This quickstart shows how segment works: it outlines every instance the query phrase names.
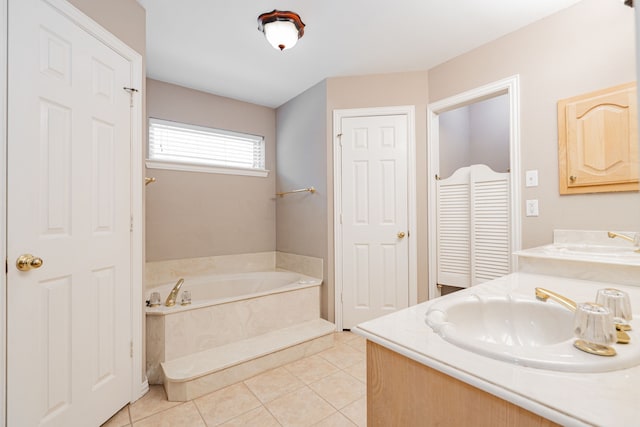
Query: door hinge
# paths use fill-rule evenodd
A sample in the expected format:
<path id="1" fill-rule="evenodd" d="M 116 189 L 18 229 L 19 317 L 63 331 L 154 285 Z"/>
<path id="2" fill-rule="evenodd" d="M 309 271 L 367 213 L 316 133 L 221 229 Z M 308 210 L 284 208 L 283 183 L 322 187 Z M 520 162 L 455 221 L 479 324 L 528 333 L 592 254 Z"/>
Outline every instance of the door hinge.
<path id="1" fill-rule="evenodd" d="M 341 291 L 340 300 L 341 304 L 343 301 L 343 294 Z"/>
<path id="2" fill-rule="evenodd" d="M 130 232 L 133 232 L 133 217 L 131 214 L 130 219 Z"/>
<path id="3" fill-rule="evenodd" d="M 344 214 L 340 213 L 340 224 L 343 224 L 343 215 Z"/>
<path id="4" fill-rule="evenodd" d="M 133 351 L 134 353 L 133 346 L 133 341 L 130 341 L 130 358 L 133 358 Z"/>
<path id="5" fill-rule="evenodd" d="M 5 273 L 8 274 L 8 261 L 9 260 L 5 259 Z"/>

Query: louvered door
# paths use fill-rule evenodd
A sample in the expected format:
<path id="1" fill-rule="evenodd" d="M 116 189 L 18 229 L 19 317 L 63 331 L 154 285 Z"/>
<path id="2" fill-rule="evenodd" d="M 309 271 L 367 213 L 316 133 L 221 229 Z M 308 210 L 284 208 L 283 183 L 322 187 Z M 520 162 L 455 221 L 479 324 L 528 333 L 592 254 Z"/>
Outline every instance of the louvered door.
<path id="1" fill-rule="evenodd" d="M 458 169 L 451 177 L 437 182 L 437 279 L 438 284 L 460 287 L 469 287 L 508 274 L 511 269 L 510 261 L 509 186 L 509 173 L 496 173 L 483 164 Z"/>
<path id="2" fill-rule="evenodd" d="M 437 181 L 437 237 L 438 283 L 451 286 L 467 287 L 471 285 L 471 241 L 470 168 L 463 168 L 457 170 L 453 175 L 445 180 Z"/>

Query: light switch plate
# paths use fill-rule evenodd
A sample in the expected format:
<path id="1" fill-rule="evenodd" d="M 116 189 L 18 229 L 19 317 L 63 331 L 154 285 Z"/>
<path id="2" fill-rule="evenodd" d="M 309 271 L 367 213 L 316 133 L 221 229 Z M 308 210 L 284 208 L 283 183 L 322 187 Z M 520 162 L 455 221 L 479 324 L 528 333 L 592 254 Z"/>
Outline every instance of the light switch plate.
<path id="1" fill-rule="evenodd" d="M 539 211 L 538 202 L 537 198 L 532 200 L 526 200 L 526 216 L 529 217 L 535 217 L 539 216 Z"/>
<path id="2" fill-rule="evenodd" d="M 526 171 L 526 187 L 534 187 L 538 186 L 538 170 L 530 170 Z"/>

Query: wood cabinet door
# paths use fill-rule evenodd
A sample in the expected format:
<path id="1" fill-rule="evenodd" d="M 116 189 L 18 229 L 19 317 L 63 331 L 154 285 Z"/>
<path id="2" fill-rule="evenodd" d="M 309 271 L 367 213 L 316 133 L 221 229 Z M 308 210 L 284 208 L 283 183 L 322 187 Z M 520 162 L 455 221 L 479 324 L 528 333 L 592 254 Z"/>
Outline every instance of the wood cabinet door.
<path id="1" fill-rule="evenodd" d="M 638 190 L 638 138 L 636 88 L 635 82 L 559 101 L 558 106 L 559 128 L 560 190 L 561 194 L 613 191 L 627 191 Z"/>

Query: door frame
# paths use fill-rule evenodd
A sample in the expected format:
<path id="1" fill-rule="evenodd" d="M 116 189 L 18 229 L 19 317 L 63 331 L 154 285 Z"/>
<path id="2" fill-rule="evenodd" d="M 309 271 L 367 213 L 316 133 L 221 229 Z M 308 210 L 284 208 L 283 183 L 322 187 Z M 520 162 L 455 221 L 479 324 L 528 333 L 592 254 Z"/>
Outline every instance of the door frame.
<path id="1" fill-rule="evenodd" d="M 342 209 L 342 152 L 340 148 L 341 122 L 342 118 L 400 115 L 405 115 L 407 119 L 407 181 L 408 201 L 407 205 L 408 221 L 408 246 L 409 260 L 408 264 L 409 272 L 408 295 L 409 305 L 416 305 L 418 296 L 417 281 L 417 231 L 416 224 L 417 220 L 416 199 L 416 152 L 415 129 L 415 106 L 410 105 L 406 106 L 396 106 L 350 109 L 338 109 L 333 111 L 333 148 L 334 212 L 333 216 L 334 232 L 334 315 L 337 330 L 342 330 L 343 324 L 343 306 L 342 299 L 343 285 L 342 276 L 343 272 L 342 233 L 341 215 Z"/>
<path id="2" fill-rule="evenodd" d="M 440 291 L 437 286 L 437 243 L 435 238 L 436 234 L 436 176 L 439 172 L 439 114 L 480 101 L 504 94 L 508 95 L 510 116 L 509 146 L 510 152 L 510 199 L 511 261 L 512 271 L 517 271 L 517 256 L 512 254 L 521 249 L 521 234 L 522 230 L 521 219 L 522 208 L 521 204 L 520 185 L 521 164 L 520 157 L 520 102 L 519 74 L 431 103 L 427 107 L 427 126 L 428 130 L 427 149 L 428 203 L 428 287 L 428 300 L 440 296 Z"/>
<path id="3" fill-rule="evenodd" d="M 65 0 L 43 0 L 95 38 L 112 49 L 129 62 L 132 86 L 138 90 L 134 93 L 131 111 L 131 220 L 131 303 L 132 307 L 131 342 L 131 386 L 130 401 L 133 402 L 145 394 L 149 388 L 143 367 L 143 312 L 142 307 L 143 277 L 143 184 L 144 180 L 143 163 L 142 124 L 143 126 L 142 108 L 143 98 L 141 94 L 143 86 L 142 56 L 88 16 Z M 8 113 L 7 109 L 8 31 L 8 0 L 0 0 L 0 16 L 4 25 L 0 35 L 0 129 L 5 129 L 0 134 L 0 255 L 8 267 L 7 252 L 6 194 L 7 188 L 7 135 Z M 0 275 L 0 339 L 0 426 L 4 426 L 6 421 L 6 400 L 7 386 L 6 377 L 7 323 L 6 319 L 7 307 L 7 274 L 6 271 Z"/>
<path id="4" fill-rule="evenodd" d="M 8 68 L 8 0 L 0 0 L 0 16 L 2 20 L 0 27 L 3 31 L 0 31 L 0 129 L 3 129 L 0 133 L 0 260 L 5 260 L 5 271 L 0 276 L 0 426 L 4 427 L 6 423 L 6 359 L 6 346 L 7 332 L 6 328 L 7 292 L 6 282 L 8 269 L 6 249 L 7 249 L 6 196 L 7 183 L 6 179 L 7 171 L 7 108 L 8 102 L 7 98 L 8 86 L 7 78 Z"/>

